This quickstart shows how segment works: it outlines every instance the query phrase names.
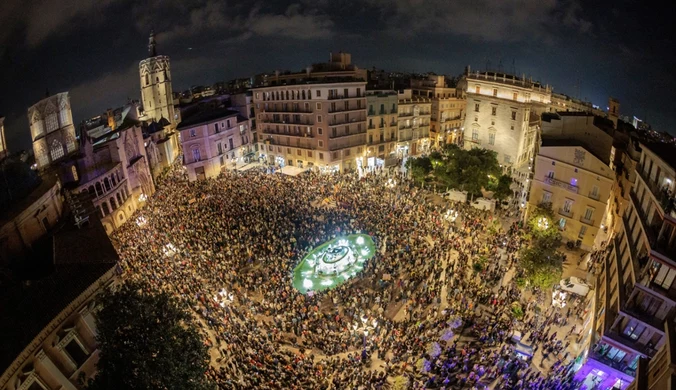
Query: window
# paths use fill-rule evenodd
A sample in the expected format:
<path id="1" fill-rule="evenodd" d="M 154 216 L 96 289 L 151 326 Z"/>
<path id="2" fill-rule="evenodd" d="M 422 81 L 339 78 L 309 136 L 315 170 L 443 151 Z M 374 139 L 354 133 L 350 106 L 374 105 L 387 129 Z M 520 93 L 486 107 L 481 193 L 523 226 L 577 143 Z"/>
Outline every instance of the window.
<path id="1" fill-rule="evenodd" d="M 219 128 L 218 123 L 215 123 L 214 125 L 214 129 L 215 133 L 218 133 L 219 132 Z"/>
<path id="2" fill-rule="evenodd" d="M 332 128 L 331 131 L 332 135 L 330 136 L 335 137 L 337 136 L 337 130 L 336 128 Z"/>
<path id="3" fill-rule="evenodd" d="M 476 94 L 480 94 L 480 86 L 475 86 L 475 92 Z"/>
<path id="4" fill-rule="evenodd" d="M 190 135 L 191 139 L 192 137 L 196 137 L 196 131 L 195 129 L 191 129 L 190 131 Z"/>
<path id="5" fill-rule="evenodd" d="M 586 225 L 582 225 L 580 229 L 580 231 L 578 235 L 578 238 L 583 239 L 585 234 L 587 230 L 587 226 Z"/>
<path id="6" fill-rule="evenodd" d="M 350 154 L 351 150 L 349 149 L 348 149 L 344 151 L 344 156 L 346 157 L 350 156 Z"/>
<path id="7" fill-rule="evenodd" d="M 511 157 L 510 155 L 505 155 L 504 158 L 504 163 L 506 164 L 510 164 L 512 162 Z"/>
<path id="8" fill-rule="evenodd" d="M 307 153 L 307 157 L 310 158 L 314 157 L 313 156 L 313 155 L 312 151 L 308 151 Z"/>
<path id="9" fill-rule="evenodd" d="M 568 215 L 571 211 L 574 203 L 573 200 L 569 199 L 565 199 L 564 204 L 562 208 L 563 212 L 568 213 Z"/>
<path id="10" fill-rule="evenodd" d="M 54 139 L 52 142 L 50 149 L 50 153 L 52 161 L 55 161 L 64 156 L 64 150 L 62 145 L 58 140 Z"/>
<path id="11" fill-rule="evenodd" d="M 497 97 L 498 93 L 498 89 L 494 88 L 493 91 L 493 96 L 496 97 Z"/>
<path id="12" fill-rule="evenodd" d="M 630 319 L 625 328 L 623 332 L 625 336 L 629 337 L 633 340 L 638 340 L 647 327 L 635 319 Z"/>
<path id="13" fill-rule="evenodd" d="M 65 351 L 70 359 L 75 363 L 78 368 L 82 366 L 86 362 L 88 355 L 84 349 L 76 340 L 77 339 L 72 339 L 64 348 Z"/>
<path id="14" fill-rule="evenodd" d="M 587 208 L 585 211 L 584 217 L 582 218 L 587 221 L 592 221 L 593 213 L 594 213 L 594 209 L 592 208 Z"/>
<path id="15" fill-rule="evenodd" d="M 560 231 L 561 230 L 565 230 L 566 220 L 566 218 L 561 218 L 558 223 Z"/>
<path id="16" fill-rule="evenodd" d="M 233 143 L 233 139 L 231 138 L 228 139 L 229 146 L 229 150 L 232 150 L 234 147 Z"/>
<path id="17" fill-rule="evenodd" d="M 494 132 L 490 132 L 489 135 L 489 142 L 488 140 L 489 145 L 495 145 L 495 141 L 496 133 Z"/>
<path id="18" fill-rule="evenodd" d="M 510 130 L 514 130 L 515 127 L 513 126 L 515 125 L 511 125 L 510 128 Z"/>
<path id="19" fill-rule="evenodd" d="M 514 92 L 513 95 L 513 100 L 517 100 L 518 98 L 518 92 Z"/>
<path id="20" fill-rule="evenodd" d="M 549 178 L 553 179 L 554 177 L 554 171 L 549 171 L 546 176 L 548 178 Z"/>
<path id="21" fill-rule="evenodd" d="M 544 203 L 550 203 L 551 201 L 551 197 L 552 193 L 547 191 L 543 191 L 543 194 L 541 202 Z"/>
<path id="22" fill-rule="evenodd" d="M 495 124 L 495 120 L 491 120 L 491 125 L 494 126 Z"/>
<path id="23" fill-rule="evenodd" d="M 511 116 L 511 118 L 512 120 L 516 120 L 516 111 L 512 111 Z"/>
<path id="24" fill-rule="evenodd" d="M 321 92 L 320 90 L 316 90 L 316 97 L 321 97 Z"/>
<path id="25" fill-rule="evenodd" d="M 659 264 L 659 269 L 656 276 L 652 282 L 656 284 L 665 289 L 670 289 L 674 279 L 676 276 L 676 270 L 664 265 Z"/>
<path id="26" fill-rule="evenodd" d="M 200 160 L 200 150 L 197 148 L 193 148 L 195 149 L 192 149 L 193 162 L 201 161 Z"/>
<path id="27" fill-rule="evenodd" d="M 590 193 L 590 197 L 596 199 L 600 198 L 599 197 L 599 190 L 598 186 L 594 185 L 591 192 Z"/>
<path id="28" fill-rule="evenodd" d="M 64 108 L 60 111 L 59 115 L 59 119 L 62 127 L 66 125 L 72 124 L 71 123 L 71 118 L 69 114 L 69 111 L 65 108 Z"/>
<path id="29" fill-rule="evenodd" d="M 46 120 L 46 124 L 47 132 L 50 132 L 59 128 L 58 123 L 57 116 L 56 112 L 51 114 L 47 115 Z"/>
<path id="30" fill-rule="evenodd" d="M 301 149 L 297 149 L 297 154 L 298 156 L 302 156 L 302 152 Z"/>
<path id="31" fill-rule="evenodd" d="M 320 102 L 317 102 L 316 104 L 316 108 L 317 110 L 321 110 L 321 106 L 322 107 Z"/>
<path id="32" fill-rule="evenodd" d="M 322 128 L 318 128 L 317 131 L 318 135 L 322 135 L 323 133 L 323 132 Z"/>
<path id="33" fill-rule="evenodd" d="M 322 116 L 320 115 L 317 116 L 317 121 L 318 123 L 322 123 Z"/>
<path id="34" fill-rule="evenodd" d="M 475 103 L 475 107 L 474 110 L 475 112 L 479 112 L 480 110 L 480 105 L 479 103 Z"/>
<path id="35" fill-rule="evenodd" d="M 491 114 L 492 116 L 496 116 L 497 112 L 497 107 L 492 107 L 491 110 Z"/>
<path id="36" fill-rule="evenodd" d="M 478 122 L 478 118 L 476 115 L 474 118 L 474 122 Z"/>
<path id="37" fill-rule="evenodd" d="M 220 143 L 217 144 L 218 153 L 219 155 L 223 153 L 222 144 Z"/>
<path id="38" fill-rule="evenodd" d="M 477 129 L 473 129 L 472 132 L 472 141 L 478 141 L 479 137 L 478 131 Z"/>
<path id="39" fill-rule="evenodd" d="M 324 158 L 323 152 L 322 154 L 321 151 L 318 155 L 318 158 L 321 160 L 325 159 Z"/>
<path id="40" fill-rule="evenodd" d="M 320 148 L 324 146 L 323 143 L 322 139 L 321 141 L 320 139 L 318 142 L 318 145 Z"/>

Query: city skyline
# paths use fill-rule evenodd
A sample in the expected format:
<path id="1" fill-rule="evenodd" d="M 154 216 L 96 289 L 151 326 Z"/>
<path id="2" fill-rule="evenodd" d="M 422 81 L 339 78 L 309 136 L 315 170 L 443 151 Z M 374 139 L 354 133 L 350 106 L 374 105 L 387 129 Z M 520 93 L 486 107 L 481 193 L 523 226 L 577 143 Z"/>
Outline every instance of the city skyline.
<path id="1" fill-rule="evenodd" d="M 157 32 L 159 53 L 172 57 L 175 90 L 180 91 L 192 86 L 280 70 L 299 70 L 312 63 L 324 61 L 330 51 L 341 50 L 352 53 L 354 63 L 361 68 L 375 67 L 391 71 L 424 72 L 457 75 L 469 64 L 473 69 L 497 68 L 501 62 L 503 71 L 527 75 L 553 86 L 555 91 L 589 100 L 605 109 L 608 95 L 620 99 L 622 113 L 644 118 L 659 131 L 668 131 L 674 104 L 665 94 L 676 81 L 668 73 L 674 54 L 657 52 L 658 47 L 669 47 L 669 35 L 661 32 L 663 16 L 650 9 L 615 8 L 603 2 L 590 6 L 568 1 L 526 2 L 517 6 L 485 0 L 477 6 L 461 2 L 430 2 L 424 7 L 416 7 L 415 2 L 403 0 L 388 4 L 375 0 L 360 2 L 279 3 L 262 5 L 208 1 L 150 3 L 146 5 L 133 5 L 125 1 L 106 1 L 94 5 L 74 0 L 58 5 L 11 1 L 0 15 L 4 29 L 0 34 L 0 113 L 5 116 L 6 137 L 10 150 L 30 149 L 26 109 L 45 96 L 45 89 L 53 93 L 69 90 L 72 96 L 74 120 L 78 122 L 140 96 L 137 74 L 138 62 L 146 56 L 147 35 L 152 28 Z M 650 21 L 651 30 L 639 29 Z"/>

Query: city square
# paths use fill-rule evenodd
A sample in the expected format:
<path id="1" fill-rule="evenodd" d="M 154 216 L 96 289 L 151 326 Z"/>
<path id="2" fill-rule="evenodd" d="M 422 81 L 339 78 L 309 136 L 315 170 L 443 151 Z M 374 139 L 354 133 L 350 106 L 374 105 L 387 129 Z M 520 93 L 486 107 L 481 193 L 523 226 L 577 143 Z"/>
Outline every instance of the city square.
<path id="1" fill-rule="evenodd" d="M 568 319 L 549 305 L 546 292 L 527 292 L 545 308 L 539 315 L 512 279 L 521 238 L 516 225 L 488 233 L 498 215 L 445 200 L 415 186 L 400 169 L 391 168 L 368 174 L 304 174 L 292 177 L 260 168 L 245 172 L 227 171 L 217 179 L 188 183 L 181 167 L 175 167 L 141 213 L 144 223 L 127 224 L 112 236 L 121 256 L 125 279 L 146 281 L 152 288 L 176 294 L 197 317 L 212 359 L 209 375 L 222 389 L 237 388 L 417 388 L 577 388 L 572 379 L 573 358 L 563 347 L 571 343 L 560 333 Z M 519 322 L 508 309 L 514 301 L 524 306 L 525 315 Z M 317 208 L 317 199 L 333 198 L 337 206 Z M 472 264 L 480 256 L 489 260 L 479 274 Z M 176 250 L 174 255 L 152 249 L 169 245 Z M 515 330 L 524 335 L 520 345 L 512 341 Z M 452 221 L 447 216 L 450 209 L 460 216 Z"/>

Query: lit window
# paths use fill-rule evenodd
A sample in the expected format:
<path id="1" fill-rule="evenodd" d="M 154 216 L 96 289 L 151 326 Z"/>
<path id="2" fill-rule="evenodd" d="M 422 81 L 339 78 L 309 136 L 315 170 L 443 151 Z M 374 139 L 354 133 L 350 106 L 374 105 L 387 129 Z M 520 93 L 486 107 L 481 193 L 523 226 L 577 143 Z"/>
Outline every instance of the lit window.
<path id="1" fill-rule="evenodd" d="M 46 122 L 47 132 L 50 132 L 55 130 L 59 128 L 58 123 L 57 114 L 55 113 L 51 113 L 53 114 L 49 114 L 46 118 Z"/>
<path id="2" fill-rule="evenodd" d="M 50 148 L 50 153 L 52 161 L 55 161 L 64 156 L 64 152 L 63 145 L 56 139 L 52 141 L 52 144 Z"/>

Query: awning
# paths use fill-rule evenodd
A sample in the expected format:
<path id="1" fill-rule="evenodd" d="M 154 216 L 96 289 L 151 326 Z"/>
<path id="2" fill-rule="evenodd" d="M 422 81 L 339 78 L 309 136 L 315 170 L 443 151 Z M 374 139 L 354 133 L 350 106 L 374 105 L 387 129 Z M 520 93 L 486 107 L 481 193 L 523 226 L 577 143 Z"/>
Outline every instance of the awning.
<path id="1" fill-rule="evenodd" d="M 284 167 L 276 172 L 292 176 L 296 176 L 303 172 L 304 172 L 308 169 L 306 168 L 302 168 L 291 166 L 284 166 Z"/>

